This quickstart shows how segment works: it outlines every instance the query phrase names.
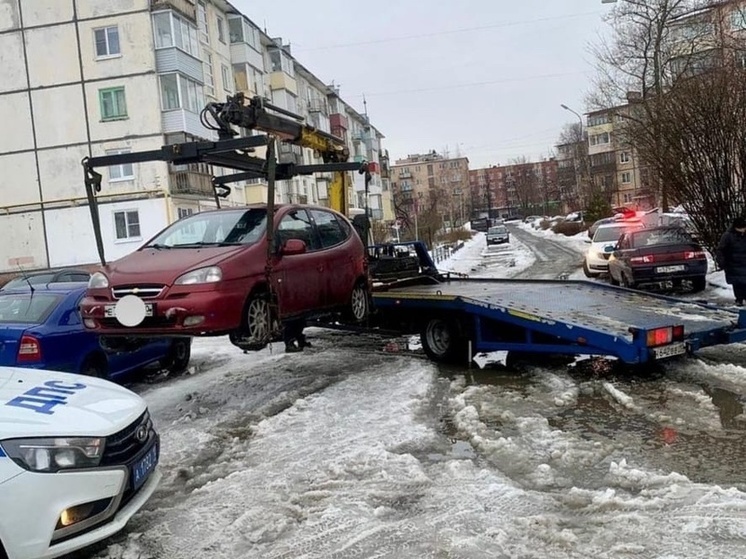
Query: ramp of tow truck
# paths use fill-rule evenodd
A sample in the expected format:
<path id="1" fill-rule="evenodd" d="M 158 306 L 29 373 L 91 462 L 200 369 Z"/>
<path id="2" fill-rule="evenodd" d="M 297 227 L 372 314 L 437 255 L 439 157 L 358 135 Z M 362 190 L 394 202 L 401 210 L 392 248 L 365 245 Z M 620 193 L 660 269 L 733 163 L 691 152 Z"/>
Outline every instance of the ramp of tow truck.
<path id="1" fill-rule="evenodd" d="M 457 312 L 473 322 L 473 352 L 506 350 L 528 352 L 611 355 L 629 363 L 640 363 L 653 359 L 662 359 L 708 346 L 746 341 L 746 311 L 739 311 L 586 281 L 457 279 L 426 285 L 394 288 L 372 294 L 375 307 L 384 311 L 404 312 L 434 315 L 441 312 Z"/>

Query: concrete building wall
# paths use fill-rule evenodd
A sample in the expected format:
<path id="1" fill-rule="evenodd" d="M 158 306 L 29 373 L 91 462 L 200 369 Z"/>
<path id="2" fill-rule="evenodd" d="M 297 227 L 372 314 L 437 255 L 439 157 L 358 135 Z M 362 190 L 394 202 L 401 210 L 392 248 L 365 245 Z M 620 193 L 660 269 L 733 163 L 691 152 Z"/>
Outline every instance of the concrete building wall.
<path id="1" fill-rule="evenodd" d="M 121 202 L 100 204 L 99 209 L 102 234 L 106 248 L 107 261 L 112 261 L 131 253 L 168 224 L 168 218 L 163 198 L 131 200 Z M 98 259 L 88 206 L 77 206 L 44 211 L 45 217 L 51 267 L 59 267 L 93 263 Z M 137 213 L 140 234 L 117 240 L 115 225 L 115 216 L 117 212 Z"/>

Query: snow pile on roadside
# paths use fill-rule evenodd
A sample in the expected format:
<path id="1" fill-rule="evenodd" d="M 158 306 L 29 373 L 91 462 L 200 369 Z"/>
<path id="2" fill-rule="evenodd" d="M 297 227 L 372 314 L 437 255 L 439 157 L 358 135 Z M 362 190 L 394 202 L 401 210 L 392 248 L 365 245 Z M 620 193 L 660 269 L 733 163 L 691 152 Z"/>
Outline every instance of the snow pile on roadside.
<path id="1" fill-rule="evenodd" d="M 447 259 L 438 264 L 438 269 L 443 271 L 469 275 L 473 277 L 510 278 L 531 266 L 536 261 L 533 253 L 528 247 L 512 235 L 508 244 L 488 247 L 486 243 L 486 235 L 480 232 L 467 241 L 462 248 Z"/>

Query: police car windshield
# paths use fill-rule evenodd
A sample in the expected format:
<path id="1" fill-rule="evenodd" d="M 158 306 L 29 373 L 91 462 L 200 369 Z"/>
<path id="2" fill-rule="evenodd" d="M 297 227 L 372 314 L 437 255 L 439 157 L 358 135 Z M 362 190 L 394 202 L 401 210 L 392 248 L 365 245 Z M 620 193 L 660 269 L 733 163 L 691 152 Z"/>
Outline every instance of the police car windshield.
<path id="1" fill-rule="evenodd" d="M 266 209 L 251 209 L 234 211 L 218 211 L 195 214 L 176 222 L 145 246 L 157 248 L 188 248 L 206 246 L 218 246 L 245 245 L 255 243 L 263 234 L 266 227 Z"/>
<path id="2" fill-rule="evenodd" d="M 33 324 L 39 324 L 44 322 L 53 311 L 61 298 L 61 295 L 49 293 L 40 293 L 36 291 L 25 293 L 0 293 L 0 324 L 10 324 L 14 323 Z"/>
<path id="3" fill-rule="evenodd" d="M 620 226 L 604 227 L 599 227 L 596 232 L 593 238 L 593 242 L 608 242 L 617 241 L 622 234 L 630 230 L 635 230 L 640 227 L 636 227 L 627 225 L 618 225 Z"/>

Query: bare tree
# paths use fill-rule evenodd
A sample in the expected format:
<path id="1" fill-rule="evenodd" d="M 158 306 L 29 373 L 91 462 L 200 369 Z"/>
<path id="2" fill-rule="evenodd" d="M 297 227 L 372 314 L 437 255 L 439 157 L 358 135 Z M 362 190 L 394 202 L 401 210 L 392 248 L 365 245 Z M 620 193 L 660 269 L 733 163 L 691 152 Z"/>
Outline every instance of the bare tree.
<path id="1" fill-rule="evenodd" d="M 682 205 L 690 215 L 704 244 L 711 250 L 716 246 L 720 236 L 734 217 L 743 214 L 746 195 L 746 71 L 726 57 L 717 67 L 678 83 L 661 98 L 656 100 L 656 110 L 650 111 L 642 101 L 636 108 L 628 124 L 629 134 L 639 148 L 644 151 L 665 178 L 673 203 Z M 651 113 L 658 119 L 655 126 L 648 120 Z"/>
<path id="2" fill-rule="evenodd" d="M 512 188 L 515 199 L 521 209 L 524 213 L 534 211 L 536 207 L 542 203 L 542 197 L 540 181 L 535 171 L 534 166 L 527 157 L 521 156 L 510 161 L 512 176 L 509 177 L 507 183 L 509 189 Z"/>
<path id="3" fill-rule="evenodd" d="M 591 49 L 597 61 L 598 76 L 593 93 L 588 97 L 589 104 L 597 109 L 623 105 L 633 94 L 647 101 L 642 105 L 648 123 L 652 126 L 657 137 L 657 124 L 660 120 L 655 113 L 659 104 L 650 100 L 659 98 L 686 73 L 690 66 L 698 66 L 700 53 L 705 42 L 712 38 L 707 19 L 707 10 L 701 11 L 709 0 L 619 0 L 606 19 L 612 29 L 611 39 L 602 39 Z M 661 169 L 654 167 L 653 172 L 656 179 L 656 187 L 664 210 L 668 209 L 669 191 Z"/>

